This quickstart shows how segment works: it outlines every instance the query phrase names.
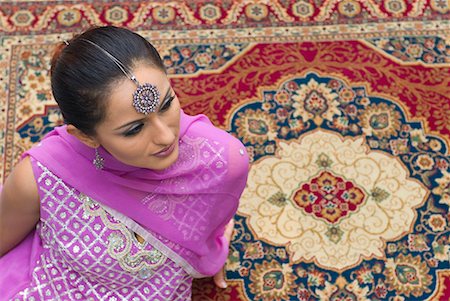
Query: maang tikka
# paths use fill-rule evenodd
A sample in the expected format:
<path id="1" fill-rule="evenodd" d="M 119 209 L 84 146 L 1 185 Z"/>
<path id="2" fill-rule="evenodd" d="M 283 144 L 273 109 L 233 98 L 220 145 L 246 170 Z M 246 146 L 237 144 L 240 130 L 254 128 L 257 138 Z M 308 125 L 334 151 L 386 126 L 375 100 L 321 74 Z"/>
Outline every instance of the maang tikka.
<path id="1" fill-rule="evenodd" d="M 95 43 L 89 40 L 85 39 L 80 39 L 93 45 L 107 55 L 119 68 L 127 77 L 135 83 L 137 87 L 135 92 L 133 94 L 133 105 L 138 113 L 148 114 L 156 111 L 159 105 L 160 101 L 160 93 L 158 89 L 153 85 L 149 83 L 140 84 L 133 73 L 127 68 L 117 59 L 111 54 L 107 51 Z"/>

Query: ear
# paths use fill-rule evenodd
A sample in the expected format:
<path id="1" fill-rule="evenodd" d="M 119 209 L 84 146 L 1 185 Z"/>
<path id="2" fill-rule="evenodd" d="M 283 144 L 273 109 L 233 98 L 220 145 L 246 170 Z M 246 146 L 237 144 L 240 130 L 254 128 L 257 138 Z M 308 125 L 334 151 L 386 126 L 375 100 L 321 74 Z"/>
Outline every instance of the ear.
<path id="1" fill-rule="evenodd" d="M 71 124 L 67 125 L 67 132 L 75 137 L 83 143 L 88 146 L 92 148 L 96 148 L 100 146 L 100 143 L 93 137 L 87 135 L 77 128 Z"/>

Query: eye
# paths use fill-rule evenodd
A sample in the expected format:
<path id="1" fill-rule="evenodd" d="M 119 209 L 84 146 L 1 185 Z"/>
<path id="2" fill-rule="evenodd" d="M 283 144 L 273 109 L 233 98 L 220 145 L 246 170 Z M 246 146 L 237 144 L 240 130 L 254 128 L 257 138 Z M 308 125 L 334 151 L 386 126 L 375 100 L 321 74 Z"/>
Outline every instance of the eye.
<path id="1" fill-rule="evenodd" d="M 134 126 L 129 130 L 124 133 L 123 135 L 126 137 L 128 137 L 133 136 L 137 134 L 142 130 L 143 124 L 144 123 L 139 123 L 141 124 L 138 124 Z"/>
<path id="2" fill-rule="evenodd" d="M 160 112 L 164 112 L 170 108 L 171 104 L 175 97 L 174 95 L 166 99 L 166 100 L 163 104 L 160 109 Z"/>

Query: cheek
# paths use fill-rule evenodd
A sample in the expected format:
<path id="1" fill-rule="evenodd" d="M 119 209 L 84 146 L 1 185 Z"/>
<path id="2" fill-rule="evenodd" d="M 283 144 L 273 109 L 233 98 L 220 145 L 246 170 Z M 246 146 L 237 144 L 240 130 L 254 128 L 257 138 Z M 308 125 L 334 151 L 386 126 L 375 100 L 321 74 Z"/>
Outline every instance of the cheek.
<path id="1" fill-rule="evenodd" d="M 177 101 L 174 109 L 174 113 L 171 115 L 172 117 L 171 123 L 173 127 L 178 128 L 179 128 L 180 124 L 180 114 L 181 109 L 178 99 Z"/>
<path id="2" fill-rule="evenodd" d="M 173 118 L 172 126 L 176 128 L 179 128 L 180 124 L 180 118 L 179 114 Z"/>
<path id="3" fill-rule="evenodd" d="M 110 153 L 114 156 L 119 159 L 127 159 L 129 160 L 136 157 L 139 154 L 144 152 L 142 144 L 141 139 L 134 137 L 136 138 L 124 139 L 115 139 L 114 141 L 110 141 L 109 145 L 104 145 Z"/>

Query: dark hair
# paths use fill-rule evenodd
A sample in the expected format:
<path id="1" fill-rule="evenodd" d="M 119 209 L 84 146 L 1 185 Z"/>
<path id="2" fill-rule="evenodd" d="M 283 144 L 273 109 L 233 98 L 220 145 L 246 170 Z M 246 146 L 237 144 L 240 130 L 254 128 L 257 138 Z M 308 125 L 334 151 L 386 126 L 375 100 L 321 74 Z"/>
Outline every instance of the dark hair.
<path id="1" fill-rule="evenodd" d="M 143 37 L 127 29 L 110 26 L 91 28 L 67 42 L 62 43 L 56 50 L 52 59 L 51 70 L 51 84 L 53 95 L 67 124 L 71 124 L 86 134 L 95 137 L 95 127 L 104 120 L 106 113 L 106 100 L 113 85 L 127 77 L 114 62 L 100 49 L 87 41 L 93 42 L 108 52 L 123 64 L 128 70 L 132 70 L 139 63 L 146 64 L 165 72 L 165 67 L 156 49 Z"/>

